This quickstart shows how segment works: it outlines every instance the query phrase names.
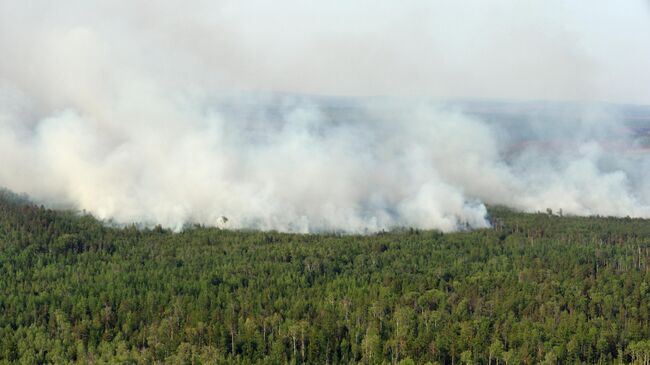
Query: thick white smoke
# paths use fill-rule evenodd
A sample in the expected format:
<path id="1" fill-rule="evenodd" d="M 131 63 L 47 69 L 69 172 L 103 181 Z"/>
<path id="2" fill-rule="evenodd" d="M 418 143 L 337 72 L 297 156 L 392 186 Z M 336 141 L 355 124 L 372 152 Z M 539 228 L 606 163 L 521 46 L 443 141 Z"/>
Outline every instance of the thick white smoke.
<path id="1" fill-rule="evenodd" d="M 24 5 L 0 1 L 0 173 L 0 186 L 26 193 L 39 202 L 89 211 L 98 217 L 120 223 L 140 222 L 178 228 L 187 223 L 292 231 L 339 230 L 351 232 L 369 232 L 400 226 L 453 230 L 487 226 L 485 204 L 503 204 L 532 212 L 549 208 L 575 214 L 650 216 L 650 186 L 645 183 L 650 159 L 633 147 L 638 139 L 629 132 L 617 108 L 600 105 L 543 105 L 547 110 L 539 114 L 520 104 L 519 119 L 511 120 L 503 110 L 494 117 L 484 111 L 496 104 L 437 102 L 404 98 L 326 98 L 274 92 L 241 92 L 251 90 L 333 91 L 339 79 L 342 93 L 368 93 L 374 79 L 381 94 L 393 86 L 400 91 L 441 96 L 446 87 L 455 90 L 448 95 L 476 94 L 480 87 L 463 88 L 445 77 L 459 74 L 458 68 L 448 68 L 437 56 L 447 51 L 459 58 L 467 53 L 454 48 L 467 41 L 469 32 L 462 32 L 422 53 L 409 40 L 423 31 L 398 15 L 393 23 L 408 25 L 382 41 L 369 36 L 386 24 L 361 23 L 341 42 L 331 24 L 311 25 L 304 19 L 298 21 L 314 34 L 289 34 L 273 27 L 240 26 L 246 6 L 198 4 L 179 13 L 171 3 L 113 2 L 54 7 L 47 2 Z M 552 94 L 536 94 L 537 87 L 524 91 L 523 96 L 573 97 L 593 84 L 571 79 L 594 80 L 569 70 L 583 68 L 584 54 L 573 59 L 571 46 L 569 51 L 546 50 L 562 81 L 546 83 Z M 411 51 L 437 63 L 430 65 L 437 73 L 409 74 L 410 65 L 424 66 L 395 51 Z M 510 84 L 501 89 L 491 84 L 487 96 L 512 96 L 521 86 Z M 409 83 L 419 84 L 422 74 L 426 85 L 441 83 L 442 89 L 409 88 Z M 354 59 L 351 69 L 332 57 L 337 53 Z M 548 47 L 553 36 L 528 30 Z M 501 36 L 502 28 L 494 34 L 496 40 L 526 43 Z M 278 19 L 282 4 L 267 19 Z M 482 83 L 492 82 L 487 73 L 479 77 Z M 399 70 L 393 77 L 383 75 L 391 69 Z M 356 81 L 353 71 L 366 69 Z M 490 72 L 485 65 L 471 70 Z M 484 61 L 494 65 L 504 58 Z M 548 79 L 550 67 L 539 80 Z M 386 15 L 395 9 L 385 4 Z M 540 71 L 535 64 L 528 71 Z"/>

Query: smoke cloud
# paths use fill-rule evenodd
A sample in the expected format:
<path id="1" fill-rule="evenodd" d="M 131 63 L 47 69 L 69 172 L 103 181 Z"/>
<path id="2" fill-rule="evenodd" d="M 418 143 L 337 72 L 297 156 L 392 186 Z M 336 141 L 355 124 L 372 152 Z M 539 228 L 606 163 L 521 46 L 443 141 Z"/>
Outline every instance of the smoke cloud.
<path id="1" fill-rule="evenodd" d="M 485 204 L 501 204 L 528 211 L 551 209 L 579 215 L 650 216 L 650 186 L 646 183 L 650 157 L 645 151 L 650 109 L 594 102 L 650 103 L 650 51 L 648 15 L 642 1 L 611 6 L 584 1 L 583 13 L 560 1 L 533 2 L 497 1 L 490 8 L 480 2 L 464 7 L 450 1 L 415 1 L 399 6 L 392 2 L 322 2 L 306 8 L 301 2 L 285 0 L 268 5 L 253 1 L 195 2 L 190 9 L 173 2 L 72 1 L 55 6 L 43 0 L 22 4 L 0 1 L 0 185 L 52 206 L 86 210 L 104 220 L 121 223 L 161 224 L 178 230 L 187 223 L 300 232 L 321 231 L 372 232 L 399 226 L 453 230 L 488 226 Z M 584 100 L 589 102 L 479 101 L 459 98 Z M 604 34 L 604 23 L 621 30 Z"/>

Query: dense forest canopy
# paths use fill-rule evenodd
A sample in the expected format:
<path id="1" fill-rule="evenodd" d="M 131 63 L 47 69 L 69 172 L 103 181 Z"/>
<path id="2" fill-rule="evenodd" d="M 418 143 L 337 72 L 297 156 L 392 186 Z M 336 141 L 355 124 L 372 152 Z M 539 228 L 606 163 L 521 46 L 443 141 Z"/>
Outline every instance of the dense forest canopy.
<path id="1" fill-rule="evenodd" d="M 448 234 L 407 229 L 373 235 L 297 234 L 225 230 L 195 226 L 176 233 L 161 228 L 109 227 L 90 216 L 39 207 L 7 192 L 0 192 L 0 363 L 157 363 L 180 364 L 382 363 L 419 364 L 649 363 L 650 359 L 650 221 L 644 219 L 560 216 L 552 213 L 524 214 L 493 206 L 489 212 L 493 228 Z"/>

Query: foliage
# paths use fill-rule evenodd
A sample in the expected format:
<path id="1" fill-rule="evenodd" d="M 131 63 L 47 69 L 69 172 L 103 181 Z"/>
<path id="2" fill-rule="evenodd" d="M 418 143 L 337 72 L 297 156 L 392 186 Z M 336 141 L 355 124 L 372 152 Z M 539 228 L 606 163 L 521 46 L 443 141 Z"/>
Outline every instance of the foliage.
<path id="1" fill-rule="evenodd" d="M 146 363 L 195 364 L 368 363 L 497 364 L 647 362 L 650 357 L 650 221 L 638 219 L 561 217 L 550 214 L 523 214 L 496 207 L 489 210 L 494 228 L 443 235 L 434 231 L 405 230 L 365 236 L 326 234 L 291 234 L 219 230 L 215 228 L 191 227 L 177 234 L 160 228 L 109 227 L 89 216 L 37 207 L 6 192 L 0 192 L 0 363 Z"/>

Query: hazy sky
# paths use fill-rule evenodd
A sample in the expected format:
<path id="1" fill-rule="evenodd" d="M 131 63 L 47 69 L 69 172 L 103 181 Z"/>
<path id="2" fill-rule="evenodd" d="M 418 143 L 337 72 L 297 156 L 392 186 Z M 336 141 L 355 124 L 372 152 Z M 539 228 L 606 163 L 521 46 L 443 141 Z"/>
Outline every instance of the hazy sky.
<path id="1" fill-rule="evenodd" d="M 583 100 L 650 104 L 650 22 L 647 2 L 591 0 L 396 1 L 376 0 L 173 1 L 115 0 L 98 1 L 0 0 L 0 186 L 28 194 L 39 203 L 83 209 L 100 218 L 122 223 L 143 222 L 177 228 L 188 222 L 222 225 L 226 216 L 229 227 L 305 231 L 319 230 L 374 231 L 399 226 L 452 230 L 487 226 L 485 204 L 502 204 L 532 212 L 550 208 L 568 213 L 650 217 L 650 156 L 606 146 L 634 146 L 636 136 L 628 135 L 616 112 L 600 105 L 559 111 L 516 124 L 491 124 L 474 115 L 409 98 L 360 99 L 350 115 L 306 97 L 290 94 L 242 93 L 238 91 L 284 91 L 309 94 Z M 545 144 L 520 144 L 522 136 L 532 140 L 562 140 L 571 148 L 554 148 Z M 396 99 L 405 103 L 396 109 L 387 107 Z M 221 107 L 226 98 L 234 105 Z"/>
<path id="2" fill-rule="evenodd" d="M 608 1 L 602 0 L 551 1 L 479 0 L 453 1 L 389 1 L 385 0 L 331 1 L 278 0 L 274 1 L 66 1 L 62 2 L 38 1 L 23 2 L 2 0 L 0 4 L 0 48 L 2 54 L 0 79 L 10 79 L 29 70 L 24 80 L 42 77 L 50 68 L 45 61 L 68 62 L 69 54 L 82 71 L 95 72 L 85 69 L 84 59 L 100 59 L 110 71 L 147 73 L 158 82 L 163 79 L 185 88 L 196 87 L 226 90 L 270 90 L 339 95 L 415 95 L 419 96 L 594 100 L 650 104 L 650 13 L 645 0 Z"/>

